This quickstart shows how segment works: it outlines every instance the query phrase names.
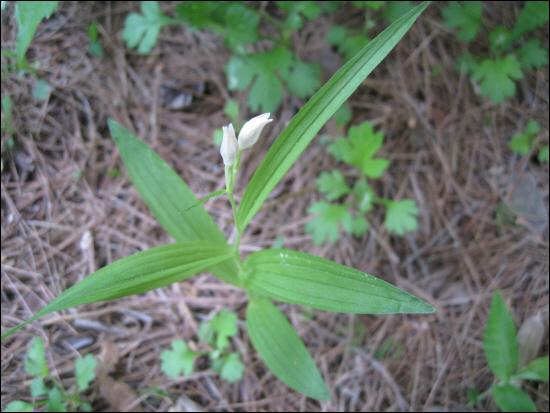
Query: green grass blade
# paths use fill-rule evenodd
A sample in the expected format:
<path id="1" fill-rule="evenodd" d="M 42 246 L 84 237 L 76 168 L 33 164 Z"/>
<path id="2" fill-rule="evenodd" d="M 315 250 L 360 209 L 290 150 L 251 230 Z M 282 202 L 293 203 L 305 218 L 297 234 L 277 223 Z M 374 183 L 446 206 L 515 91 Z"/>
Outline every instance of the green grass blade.
<path id="1" fill-rule="evenodd" d="M 247 276 L 245 285 L 251 292 L 266 296 L 279 301 L 306 306 L 326 311 L 367 314 L 423 313 L 434 313 L 434 307 L 382 280 L 359 271 L 316 256 L 285 249 L 270 249 L 257 252 L 249 256 L 245 265 Z"/>
<path id="2" fill-rule="evenodd" d="M 190 277 L 232 257 L 233 253 L 228 246 L 204 241 L 195 241 L 187 243 L 180 243 L 170 244 L 150 249 L 116 261 L 109 265 L 98 270 L 66 290 L 32 317 L 32 318 L 2 334 L 2 340 L 15 332 L 27 324 L 49 313 L 81 305 L 120 298 L 125 296 L 143 293 Z"/>
<path id="3" fill-rule="evenodd" d="M 500 381 L 506 382 L 512 374 L 516 371 L 518 364 L 519 351 L 516 336 L 516 327 L 511 315 L 500 293 L 496 292 L 494 296 L 490 307 L 485 331 L 483 339 L 483 346 L 489 367 Z"/>
<path id="4" fill-rule="evenodd" d="M 285 316 L 279 309 L 266 299 L 257 299 L 250 302 L 247 309 L 247 327 L 250 338 L 259 355 L 276 377 L 293 389 L 315 399 L 326 400 L 330 397 L 329 392 L 314 362 L 297 333 Z"/>
<path id="5" fill-rule="evenodd" d="M 109 119 L 109 129 L 118 147 L 122 158 L 132 181 L 146 204 L 162 226 L 177 242 L 186 242 L 196 240 L 206 240 L 219 243 L 226 243 L 224 235 L 201 205 L 189 187 L 163 159 L 127 129 L 113 119 Z M 236 284 L 238 270 L 234 260 L 228 260 L 222 264 L 210 269 L 216 275 L 224 281 Z"/>
<path id="6" fill-rule="evenodd" d="M 337 71 L 327 83 L 319 89 L 294 117 L 269 150 L 251 179 L 244 193 L 237 217 L 238 225 L 242 233 L 256 213 L 257 213 L 268 196 L 323 126 L 374 69 L 390 52 L 429 4 L 425 2 L 417 6 L 392 24 L 373 40 Z"/>

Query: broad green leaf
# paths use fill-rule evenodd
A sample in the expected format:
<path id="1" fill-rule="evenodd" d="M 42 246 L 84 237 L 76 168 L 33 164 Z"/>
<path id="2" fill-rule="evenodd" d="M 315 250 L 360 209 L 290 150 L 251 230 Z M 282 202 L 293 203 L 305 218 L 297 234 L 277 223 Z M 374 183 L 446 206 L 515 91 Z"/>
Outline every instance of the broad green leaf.
<path id="1" fill-rule="evenodd" d="M 66 401 L 64 395 L 58 387 L 55 387 L 48 392 L 48 398 L 46 408 L 46 412 L 66 412 L 67 410 Z"/>
<path id="2" fill-rule="evenodd" d="M 313 219 L 306 224 L 306 232 L 312 235 L 313 241 L 315 245 L 321 245 L 326 242 L 333 243 L 337 241 L 339 237 L 340 227 L 344 221 L 352 219 L 346 205 L 332 204 L 325 202 L 316 202 L 308 209 L 308 213 L 317 215 Z"/>
<path id="3" fill-rule="evenodd" d="M 39 377 L 32 380 L 30 388 L 31 392 L 31 396 L 35 398 L 46 394 L 48 390 L 46 386 L 42 377 Z"/>
<path id="4" fill-rule="evenodd" d="M 285 129 L 269 150 L 255 172 L 244 193 L 238 213 L 237 219 L 240 231 L 243 231 L 261 207 L 273 189 L 286 173 L 322 127 L 374 69 L 389 53 L 409 29 L 417 18 L 427 7 L 429 3 L 422 3 L 394 23 L 372 41 L 333 75 L 331 79 L 311 98 L 293 118 Z"/>
<path id="5" fill-rule="evenodd" d="M 352 268 L 312 255 L 284 249 L 270 249 L 257 252 L 249 256 L 245 263 L 247 277 L 244 283 L 252 293 L 266 296 L 279 301 L 335 312 L 370 314 L 419 313 L 431 313 L 435 311 L 432 306 L 382 280 Z"/>
<path id="6" fill-rule="evenodd" d="M 283 89 L 281 81 L 272 73 L 268 72 L 259 74 L 258 76 L 249 92 L 248 99 L 249 108 L 253 111 L 260 112 L 272 112 L 276 111 L 282 101 L 283 93 Z"/>
<path id="7" fill-rule="evenodd" d="M 520 62 L 522 68 L 529 69 L 533 69 L 542 67 L 548 64 L 548 51 L 543 47 L 538 39 L 534 38 L 524 43 L 518 50 L 518 58 Z"/>
<path id="8" fill-rule="evenodd" d="M 222 351 L 226 349 L 229 343 L 229 338 L 233 336 L 237 333 L 237 324 L 238 318 L 235 313 L 224 309 L 219 312 L 210 320 L 201 324 L 199 331 L 199 335 L 202 341 L 206 342 L 215 347 L 217 350 Z"/>
<path id="9" fill-rule="evenodd" d="M 34 411 L 34 407 L 32 404 L 28 403 L 18 400 L 9 403 L 3 411 L 4 412 L 32 412 Z"/>
<path id="10" fill-rule="evenodd" d="M 162 27 L 172 22 L 172 19 L 163 14 L 157 1 L 141 1 L 141 10 L 142 14 L 134 13 L 130 13 L 126 18 L 124 24 L 124 29 L 122 35 L 123 38 L 129 48 L 137 48 L 139 54 L 146 54 L 150 52 L 156 44 L 159 33 Z"/>
<path id="11" fill-rule="evenodd" d="M 518 154 L 522 155 L 526 155 L 532 150 L 534 141 L 537 135 L 540 131 L 540 126 L 538 122 L 531 119 L 528 123 L 524 130 L 514 135 L 508 143 L 508 148 L 512 151 Z"/>
<path id="12" fill-rule="evenodd" d="M 496 385 L 492 387 L 492 395 L 497 406 L 504 412 L 537 412 L 536 407 L 528 394 L 513 386 L 508 384 L 506 385 Z"/>
<path id="13" fill-rule="evenodd" d="M 458 29 L 457 37 L 462 41 L 469 42 L 475 39 L 479 28 L 482 22 L 482 15 L 483 7 L 481 1 L 451 1 L 443 11 L 443 15 L 445 20 L 445 25 L 449 27 Z"/>
<path id="14" fill-rule="evenodd" d="M 516 89 L 514 81 L 522 78 L 523 76 L 520 65 L 516 57 L 512 55 L 509 55 L 501 59 L 486 59 L 474 67 L 472 77 L 475 81 L 480 83 L 481 94 L 488 97 L 495 103 L 501 103 L 507 98 L 514 95 Z"/>
<path id="15" fill-rule="evenodd" d="M 369 38 L 365 35 L 361 33 L 355 34 L 344 26 L 332 26 L 327 34 L 327 42 L 336 47 L 339 53 L 343 55 L 346 61 L 354 57 L 357 53 L 361 51 L 369 41 Z"/>
<path id="16" fill-rule="evenodd" d="M 52 312 L 100 301 L 112 300 L 130 295 L 139 294 L 183 280 L 221 262 L 230 258 L 234 254 L 228 246 L 204 241 L 194 241 L 190 242 L 170 244 L 150 249 L 116 261 L 111 264 L 100 269 L 64 291 L 56 298 L 30 319 L 2 334 L 2 340 L 28 323 Z"/>
<path id="17" fill-rule="evenodd" d="M 169 377 L 174 379 L 183 375 L 190 375 L 193 370 L 193 366 L 196 359 L 199 355 L 199 353 L 192 351 L 183 340 L 179 339 L 171 342 L 171 350 L 164 350 L 161 354 L 161 370 Z"/>
<path id="18" fill-rule="evenodd" d="M 357 168 L 370 178 L 380 178 L 389 165 L 389 161 L 382 158 L 374 158 L 374 156 L 381 147 L 383 143 L 384 137 L 382 132 L 375 132 L 373 126 L 370 122 L 363 122 L 361 125 L 354 126 L 349 129 L 347 138 L 339 138 L 330 145 L 329 152 L 337 159 Z"/>
<path id="19" fill-rule="evenodd" d="M 549 149 L 550 149 L 549 145 L 544 145 L 540 150 L 537 156 L 540 163 L 549 163 Z"/>
<path id="20" fill-rule="evenodd" d="M 521 369 L 514 377 L 525 380 L 531 380 L 544 381 L 548 382 L 549 378 L 549 357 L 545 356 L 536 359 L 532 361 L 526 366 Z"/>
<path id="21" fill-rule="evenodd" d="M 283 78 L 289 91 L 295 96 L 302 98 L 306 98 L 312 95 L 320 86 L 320 69 L 318 65 L 306 63 L 302 61 L 298 60 L 293 63 L 288 72 L 285 72 Z"/>
<path id="22" fill-rule="evenodd" d="M 500 293 L 496 292 L 491 303 L 483 339 L 483 346 L 486 358 L 489 366 L 497 378 L 504 382 L 508 380 L 515 371 L 518 364 L 518 344 L 516 338 L 516 327 L 512 318 Z"/>
<path id="23" fill-rule="evenodd" d="M 24 60 L 25 54 L 40 23 L 44 18 L 48 18 L 56 11 L 59 1 L 18 1 L 15 6 L 15 16 L 17 23 L 16 56 L 18 64 L 21 64 Z"/>
<path id="24" fill-rule="evenodd" d="M 44 342 L 40 338 L 36 337 L 31 341 L 25 360 L 25 371 L 30 375 L 37 378 L 42 378 L 46 377 L 49 373 L 49 371 L 46 359 Z"/>
<path id="25" fill-rule="evenodd" d="M 194 204 L 187 208 L 186 207 L 186 211 L 189 211 L 191 209 L 202 205 L 212 198 L 215 198 L 226 193 L 226 189 L 222 187 L 222 189 L 217 190 L 210 193 L 202 197 Z"/>
<path id="26" fill-rule="evenodd" d="M 418 227 L 417 218 L 419 211 L 414 200 L 407 199 L 403 200 L 395 201 L 390 201 L 387 205 L 386 215 L 384 225 L 389 232 L 402 236 L 407 232 L 414 231 Z"/>
<path id="27" fill-rule="evenodd" d="M 513 32 L 513 38 L 517 39 L 527 33 L 536 29 L 537 28 L 545 25 L 549 18 L 549 1 L 526 1 L 516 22 Z"/>
<path id="28" fill-rule="evenodd" d="M 37 78 L 34 83 L 33 90 L 33 98 L 38 101 L 42 101 L 46 100 L 49 96 L 51 91 L 51 87 L 48 82 L 45 81 Z"/>
<path id="29" fill-rule="evenodd" d="M 329 392 L 313 360 L 296 332 L 283 313 L 269 301 L 264 299 L 252 299 L 249 303 L 247 310 L 247 325 L 250 338 L 259 355 L 274 375 L 291 388 L 312 398 L 320 400 L 326 400 L 330 397 Z"/>
<path id="30" fill-rule="evenodd" d="M 87 354 L 86 356 L 77 359 L 75 363 L 75 374 L 77 385 L 79 391 L 83 391 L 87 389 L 95 377 L 95 370 L 97 365 L 97 361 L 95 357 L 91 354 Z"/>
<path id="31" fill-rule="evenodd" d="M 334 170 L 329 172 L 322 172 L 317 181 L 317 187 L 320 192 L 324 193 L 325 197 L 329 200 L 335 200 L 349 193 L 351 190 L 348 186 L 342 173 L 338 170 Z"/>
<path id="32" fill-rule="evenodd" d="M 238 353 L 231 353 L 224 358 L 224 359 L 220 369 L 220 374 L 221 378 L 231 383 L 241 380 L 243 375 L 244 370 L 244 366 L 241 361 Z"/>
<path id="33" fill-rule="evenodd" d="M 132 181 L 145 203 L 162 226 L 177 242 L 185 242 L 197 240 L 207 240 L 218 243 L 225 243 L 224 235 L 203 208 L 197 207 L 187 210 L 190 207 L 197 204 L 198 200 L 184 181 L 166 164 L 164 160 L 143 142 L 116 121 L 109 119 L 109 128 Z M 209 270 L 224 281 L 236 284 L 238 271 L 235 260 L 229 260 Z"/>

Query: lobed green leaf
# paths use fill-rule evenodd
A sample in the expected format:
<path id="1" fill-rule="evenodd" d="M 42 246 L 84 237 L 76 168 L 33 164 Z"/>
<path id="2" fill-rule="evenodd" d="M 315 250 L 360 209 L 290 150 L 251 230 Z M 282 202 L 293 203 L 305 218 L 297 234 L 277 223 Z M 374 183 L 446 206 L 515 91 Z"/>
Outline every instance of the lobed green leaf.
<path id="1" fill-rule="evenodd" d="M 244 193 L 238 213 L 237 220 L 240 231 L 244 230 L 271 192 L 316 135 L 321 128 L 373 70 L 390 52 L 409 29 L 418 17 L 427 7 L 429 3 L 422 3 L 396 21 L 366 46 L 354 57 L 335 73 L 331 79 L 310 99 L 294 117 L 267 153 L 257 169 Z"/>
<path id="2" fill-rule="evenodd" d="M 373 314 L 416 313 L 431 313 L 435 311 L 432 306 L 382 280 L 349 267 L 312 255 L 284 249 L 270 249 L 252 253 L 245 262 L 247 277 L 245 284 L 252 293 L 263 295 L 276 300 L 293 304 L 298 304 L 327 311 L 350 313 Z"/>
<path id="3" fill-rule="evenodd" d="M 322 400 L 330 399 L 329 392 L 314 362 L 297 333 L 284 315 L 279 309 L 266 299 L 252 299 L 249 304 L 247 310 L 247 325 L 250 338 L 259 355 L 276 377 L 293 389 L 315 399 Z"/>

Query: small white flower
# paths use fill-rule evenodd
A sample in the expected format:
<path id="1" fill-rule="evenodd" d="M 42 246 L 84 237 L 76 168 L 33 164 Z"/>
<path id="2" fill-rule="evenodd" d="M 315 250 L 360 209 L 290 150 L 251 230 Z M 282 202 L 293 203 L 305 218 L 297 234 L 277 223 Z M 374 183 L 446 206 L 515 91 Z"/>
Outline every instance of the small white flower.
<path id="1" fill-rule="evenodd" d="M 223 133 L 223 137 L 220 149 L 220 153 L 223 159 L 224 164 L 228 166 L 232 165 L 235 161 L 238 148 L 238 145 L 234 129 L 231 123 L 228 125 L 222 127 Z"/>
<path id="2" fill-rule="evenodd" d="M 261 134 L 263 127 L 274 120 L 269 118 L 271 113 L 265 113 L 251 119 L 244 124 L 239 133 L 238 142 L 239 148 L 243 150 L 250 147 L 255 144 Z"/>

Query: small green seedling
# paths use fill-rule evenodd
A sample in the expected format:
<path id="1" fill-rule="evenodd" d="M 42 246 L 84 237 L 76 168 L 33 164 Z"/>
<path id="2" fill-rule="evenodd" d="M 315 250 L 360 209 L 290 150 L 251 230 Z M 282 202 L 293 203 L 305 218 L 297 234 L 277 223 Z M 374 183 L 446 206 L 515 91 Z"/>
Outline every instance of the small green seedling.
<path id="1" fill-rule="evenodd" d="M 534 120 L 529 120 L 524 130 L 515 134 L 508 143 L 508 148 L 513 152 L 520 155 L 528 155 L 535 149 L 536 143 L 536 138 L 541 129 L 539 123 Z M 539 163 L 548 163 L 548 154 L 549 146 L 544 144 L 539 150 L 537 156 Z"/>
<path id="2" fill-rule="evenodd" d="M 87 412 L 92 410 L 91 405 L 87 402 L 81 399 L 80 393 L 84 392 L 88 389 L 95 378 L 95 371 L 97 364 L 95 357 L 90 354 L 76 360 L 75 365 L 75 372 L 76 384 L 74 388 L 68 391 L 64 390 L 61 384 L 51 377 L 46 359 L 44 342 L 39 338 L 34 338 L 31 342 L 25 360 L 25 370 L 33 379 L 30 386 L 30 392 L 33 399 L 33 404 L 18 400 L 10 402 L 3 411 L 8 412 L 31 412 L 37 409 L 47 409 L 44 411 L 51 412 L 82 411 Z"/>
<path id="3" fill-rule="evenodd" d="M 94 20 L 89 26 L 87 32 L 89 42 L 89 46 L 88 48 L 90 53 L 94 56 L 100 59 L 103 58 L 104 54 L 103 48 L 100 42 L 99 37 L 99 32 L 97 23 Z"/>
<path id="4" fill-rule="evenodd" d="M 465 2 L 451 1 L 443 10 L 444 23 L 448 27 L 457 31 L 457 36 L 463 43 L 471 43 L 483 34 L 484 38 L 488 39 L 489 56 L 475 57 L 468 53 L 459 58 L 458 67 L 471 76 L 471 80 L 478 86 L 482 95 L 488 97 L 495 103 L 500 103 L 514 95 L 516 90 L 516 81 L 523 78 L 524 71 L 542 68 L 548 64 L 548 51 L 532 33 L 547 23 L 549 10 L 548 1 L 526 1 L 512 29 L 508 29 L 503 26 L 498 26 L 487 32 L 481 29 L 488 29 L 483 20 L 483 4 L 479 1 L 471 1 Z"/>
<path id="5" fill-rule="evenodd" d="M 365 122 L 359 125 L 351 127 L 346 138 L 340 138 L 329 145 L 329 151 L 336 159 L 349 165 L 358 170 L 360 176 L 351 185 L 338 169 L 327 172 L 323 172 L 317 180 L 317 188 L 325 197 L 329 201 L 342 201 L 337 203 L 322 201 L 314 203 L 309 209 L 309 213 L 317 215 L 306 226 L 306 231 L 312 235 L 314 244 L 319 245 L 327 242 L 332 243 L 336 242 L 339 238 L 341 230 L 355 236 L 363 236 L 368 230 L 369 224 L 365 218 L 365 214 L 369 213 L 377 203 L 387 209 L 384 225 L 389 232 L 398 235 L 402 235 L 417 228 L 417 221 L 418 209 L 414 200 L 406 199 L 397 201 L 379 197 L 375 193 L 368 180 L 382 177 L 389 165 L 389 160 L 375 156 L 383 144 L 384 137 L 381 131 L 376 133 L 371 123 Z"/>
<path id="6" fill-rule="evenodd" d="M 429 4 L 423 2 L 401 17 L 375 38 L 334 74 L 296 114 L 270 148 L 247 184 L 238 204 L 234 192 L 242 154 L 259 139 L 264 127 L 272 121 L 269 113 L 256 116 L 243 124 L 237 137 L 232 124 L 225 126 L 220 151 L 225 169 L 225 189 L 220 192 L 228 198 L 233 217 L 233 234 L 229 245 L 223 232 L 201 205 L 187 184 L 155 152 L 114 119 L 109 120 L 108 125 L 131 179 L 154 215 L 176 242 L 142 251 L 107 265 L 67 289 L 28 320 L 4 332 L 3 340 L 30 322 L 50 313 L 81 305 L 116 299 L 145 292 L 187 279 L 204 271 L 209 271 L 223 281 L 245 290 L 249 299 L 246 310 L 246 325 L 250 341 L 271 372 L 288 386 L 314 399 L 325 400 L 330 398 L 330 392 L 300 337 L 284 314 L 272 301 L 296 304 L 324 311 L 365 314 L 426 314 L 435 312 L 431 305 L 380 279 L 360 271 L 314 255 L 283 248 L 271 248 L 255 251 L 243 259 L 240 248 L 241 236 L 276 186 L 327 122 L 397 44 Z M 239 369 L 237 356 L 222 352 L 215 358 L 213 367 L 229 378 L 235 378 Z M 171 351 L 183 360 L 177 371 L 185 373 L 192 367 L 193 356 L 184 342 L 176 342 Z M 221 320 L 222 327 L 212 327 L 216 349 L 224 348 L 227 338 L 226 321 Z M 380 165 L 366 170 L 373 174 Z"/>
<path id="7" fill-rule="evenodd" d="M 523 381 L 527 380 L 548 382 L 549 376 L 549 360 L 548 356 L 537 358 L 524 365 L 520 365 L 518 338 L 516 332 L 516 325 L 500 293 L 496 292 L 493 297 L 489 312 L 483 339 L 483 347 L 489 368 L 495 376 L 495 382 L 490 389 L 481 394 L 474 390 L 469 391 L 468 397 L 473 405 L 491 394 L 496 405 L 504 412 L 536 412 L 536 406 L 528 394 L 521 389 Z"/>
<path id="8" fill-rule="evenodd" d="M 173 341 L 171 345 L 172 349 L 163 351 L 161 355 L 161 369 L 165 374 L 171 378 L 176 378 L 181 376 L 188 375 L 192 373 L 195 360 L 199 357 L 204 356 L 208 356 L 213 370 L 220 374 L 221 378 L 229 382 L 235 382 L 241 379 L 244 371 L 244 366 L 241 361 L 239 353 L 229 351 L 230 338 L 234 336 L 237 332 L 237 323 L 238 319 L 236 314 L 227 310 L 221 310 L 210 320 L 202 323 L 199 330 L 199 337 L 203 346 L 208 350 L 200 351 L 192 351 L 184 341 L 180 340 Z"/>

